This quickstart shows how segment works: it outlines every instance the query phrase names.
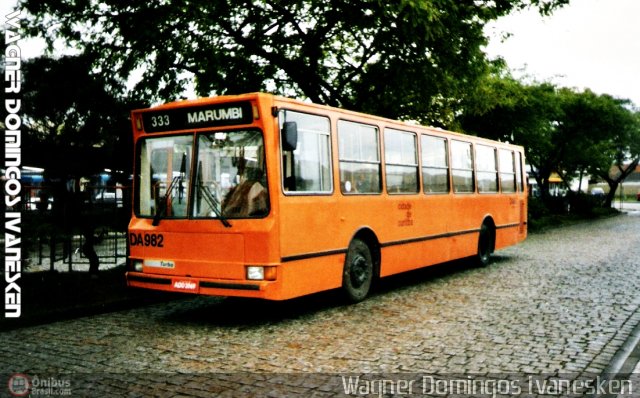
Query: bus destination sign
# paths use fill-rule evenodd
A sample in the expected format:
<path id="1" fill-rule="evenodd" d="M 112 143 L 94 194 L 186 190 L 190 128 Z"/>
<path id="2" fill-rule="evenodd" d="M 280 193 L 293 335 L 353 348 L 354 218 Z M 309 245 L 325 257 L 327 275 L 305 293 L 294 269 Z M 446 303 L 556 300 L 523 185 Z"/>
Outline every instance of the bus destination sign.
<path id="1" fill-rule="evenodd" d="M 146 112 L 142 113 L 143 122 L 144 128 L 147 133 L 151 133 L 221 126 L 246 124 L 250 124 L 253 119 L 252 107 L 250 102 L 240 102 L 236 103 L 212 104 Z"/>

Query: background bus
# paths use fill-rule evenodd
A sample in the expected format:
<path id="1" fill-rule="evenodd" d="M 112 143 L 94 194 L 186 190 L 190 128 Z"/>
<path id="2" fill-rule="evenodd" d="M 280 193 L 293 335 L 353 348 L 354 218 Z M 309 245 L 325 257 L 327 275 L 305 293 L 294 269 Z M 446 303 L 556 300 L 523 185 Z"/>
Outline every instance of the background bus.
<path id="1" fill-rule="evenodd" d="M 129 286 L 209 295 L 253 297 L 280 300 L 341 287 L 352 302 L 364 299 L 374 279 L 463 257 L 475 257 L 480 264 L 487 264 L 493 251 L 526 239 L 527 198 L 522 147 L 261 93 L 176 102 L 131 113 L 135 145 L 134 209 L 129 228 L 130 259 L 127 279 Z"/>

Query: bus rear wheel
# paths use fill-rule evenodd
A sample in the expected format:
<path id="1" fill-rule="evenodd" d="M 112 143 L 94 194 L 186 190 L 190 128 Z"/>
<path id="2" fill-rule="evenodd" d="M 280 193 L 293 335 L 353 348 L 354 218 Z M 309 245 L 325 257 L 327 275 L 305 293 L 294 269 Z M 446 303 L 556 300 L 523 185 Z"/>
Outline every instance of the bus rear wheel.
<path id="1" fill-rule="evenodd" d="M 480 229 L 479 235 L 477 255 L 476 256 L 476 262 L 479 266 L 484 267 L 488 266 L 491 261 L 491 255 L 494 250 L 495 234 L 495 230 L 486 223 L 483 223 Z"/>
<path id="2" fill-rule="evenodd" d="M 354 303 L 362 301 L 369 293 L 372 284 L 373 276 L 373 264 L 371 252 L 369 246 L 359 239 L 354 239 L 349 246 L 346 256 L 343 272 L 342 288 L 348 300 Z"/>

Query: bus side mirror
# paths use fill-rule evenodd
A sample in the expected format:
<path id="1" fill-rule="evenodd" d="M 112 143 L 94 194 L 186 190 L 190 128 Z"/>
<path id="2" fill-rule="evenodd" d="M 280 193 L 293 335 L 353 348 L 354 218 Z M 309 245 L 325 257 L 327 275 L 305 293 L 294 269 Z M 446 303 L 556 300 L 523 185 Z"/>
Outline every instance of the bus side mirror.
<path id="1" fill-rule="evenodd" d="M 282 145 L 284 151 L 294 151 L 297 147 L 298 135 L 297 126 L 297 122 L 284 122 L 281 133 Z"/>

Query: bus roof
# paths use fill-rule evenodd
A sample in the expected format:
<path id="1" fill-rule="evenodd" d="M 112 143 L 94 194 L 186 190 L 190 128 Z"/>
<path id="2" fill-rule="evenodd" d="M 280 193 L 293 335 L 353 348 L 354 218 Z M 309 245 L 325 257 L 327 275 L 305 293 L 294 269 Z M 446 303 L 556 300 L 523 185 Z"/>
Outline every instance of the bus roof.
<path id="1" fill-rule="evenodd" d="M 435 127 L 422 125 L 416 122 L 395 120 L 379 116 L 351 110 L 319 104 L 273 94 L 260 92 L 249 93 L 234 95 L 225 95 L 185 100 L 174 101 L 146 108 L 133 110 L 132 113 L 144 113 L 144 112 L 200 106 L 212 103 L 229 103 L 247 101 L 270 102 L 275 105 L 279 104 L 289 104 L 299 107 L 304 107 L 337 113 L 362 120 L 365 119 L 382 123 L 388 126 L 403 129 L 416 129 L 427 130 L 437 135 L 443 135 L 456 136 L 462 139 L 471 139 L 476 142 L 483 142 L 493 144 L 498 143 L 504 146 L 516 147 L 523 150 L 522 146 L 505 142 L 498 141 Z"/>

